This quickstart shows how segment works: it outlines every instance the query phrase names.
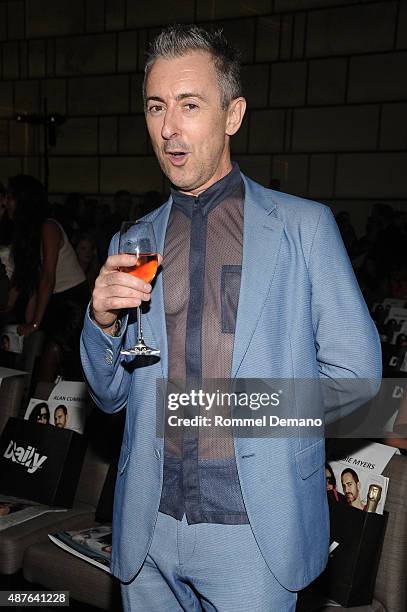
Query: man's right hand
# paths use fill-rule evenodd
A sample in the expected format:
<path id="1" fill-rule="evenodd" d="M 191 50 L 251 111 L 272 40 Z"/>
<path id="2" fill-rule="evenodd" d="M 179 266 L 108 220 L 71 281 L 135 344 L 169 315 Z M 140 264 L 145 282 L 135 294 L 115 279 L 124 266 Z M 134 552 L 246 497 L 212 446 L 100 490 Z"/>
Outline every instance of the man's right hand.
<path id="1" fill-rule="evenodd" d="M 103 329 L 107 329 L 111 327 L 115 324 L 118 314 L 123 309 L 127 309 L 136 307 L 140 305 L 142 301 L 149 301 L 151 294 L 152 285 L 128 273 L 120 271 L 121 268 L 131 267 L 135 265 L 137 259 L 137 255 L 121 254 L 116 254 L 108 257 L 105 263 L 102 267 L 95 283 L 95 287 L 92 296 L 92 317 L 96 324 Z M 163 256 L 158 255 L 160 265 Z"/>

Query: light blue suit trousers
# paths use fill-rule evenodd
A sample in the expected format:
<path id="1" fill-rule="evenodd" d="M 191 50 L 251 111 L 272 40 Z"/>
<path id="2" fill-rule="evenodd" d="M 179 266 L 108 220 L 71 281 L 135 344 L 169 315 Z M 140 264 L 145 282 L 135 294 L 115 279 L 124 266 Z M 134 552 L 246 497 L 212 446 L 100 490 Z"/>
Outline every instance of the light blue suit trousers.
<path id="1" fill-rule="evenodd" d="M 297 595 L 281 586 L 270 571 L 255 541 L 250 525 L 226 525 L 205 523 L 188 525 L 185 518 L 181 521 L 159 512 L 152 543 L 144 565 L 135 579 L 127 584 L 122 584 L 122 598 L 125 612 L 295 612 Z"/>

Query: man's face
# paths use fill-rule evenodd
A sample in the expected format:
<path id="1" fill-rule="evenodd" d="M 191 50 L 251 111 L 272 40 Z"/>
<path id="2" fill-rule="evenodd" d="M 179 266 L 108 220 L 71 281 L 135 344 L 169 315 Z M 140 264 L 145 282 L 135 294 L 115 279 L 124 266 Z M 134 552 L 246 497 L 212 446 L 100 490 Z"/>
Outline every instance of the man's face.
<path id="1" fill-rule="evenodd" d="M 360 483 L 355 481 L 353 475 L 347 472 L 342 475 L 342 483 L 343 491 L 347 500 L 350 505 L 352 503 L 359 498 Z"/>
<path id="2" fill-rule="evenodd" d="M 54 413 L 54 423 L 56 427 L 60 428 L 64 428 L 66 425 L 67 417 L 65 414 L 64 410 L 61 408 L 57 408 Z"/>
<path id="3" fill-rule="evenodd" d="M 208 52 L 193 51 L 183 56 L 170 59 L 158 58 L 151 68 L 146 85 L 146 116 L 147 126 L 155 153 L 163 171 L 172 183 L 181 191 L 196 195 L 203 191 L 230 171 L 229 136 L 239 128 L 230 128 L 231 104 L 228 110 L 221 110 L 221 94 L 214 64 Z"/>

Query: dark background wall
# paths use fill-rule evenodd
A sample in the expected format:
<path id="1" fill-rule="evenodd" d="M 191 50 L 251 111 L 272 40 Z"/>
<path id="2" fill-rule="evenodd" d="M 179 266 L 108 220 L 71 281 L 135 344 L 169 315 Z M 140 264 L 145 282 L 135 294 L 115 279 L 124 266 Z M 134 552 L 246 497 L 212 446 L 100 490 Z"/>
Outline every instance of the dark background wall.
<path id="1" fill-rule="evenodd" d="M 243 77 L 249 108 L 243 127 L 233 142 L 234 157 L 245 172 L 267 186 L 278 178 L 282 190 L 330 203 L 335 210 L 348 209 L 360 230 L 373 202 L 386 201 L 403 210 L 407 200 L 407 0 L 154 0 L 12 0 L 0 2 L 0 181 L 21 170 L 42 177 L 42 140 L 39 128 L 17 124 L 12 118 L 15 112 L 39 112 L 46 97 L 50 110 L 67 116 L 67 122 L 58 129 L 57 145 L 50 152 L 50 191 L 55 200 L 72 190 L 94 195 L 107 202 L 119 187 L 138 193 L 153 189 L 165 191 L 167 187 L 147 141 L 140 90 L 145 48 L 161 25 L 177 21 L 219 25 L 243 52 Z"/>

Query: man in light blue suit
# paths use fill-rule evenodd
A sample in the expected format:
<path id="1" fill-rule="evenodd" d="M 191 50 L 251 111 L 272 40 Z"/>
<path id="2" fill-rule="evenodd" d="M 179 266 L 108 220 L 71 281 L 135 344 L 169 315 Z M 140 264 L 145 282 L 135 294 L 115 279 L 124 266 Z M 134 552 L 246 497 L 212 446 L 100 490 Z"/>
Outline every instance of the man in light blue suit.
<path id="1" fill-rule="evenodd" d="M 172 185 L 170 200 L 143 219 L 152 223 L 163 263 L 152 292 L 151 285 L 118 270 L 135 264 L 135 256 L 118 254 L 118 235 L 112 239 L 109 256 L 98 277 L 82 335 L 82 361 L 91 394 L 102 410 L 113 413 L 126 407 L 126 423 L 120 457 L 114 503 L 112 573 L 121 580 L 124 610 L 151 612 L 195 611 L 230 612 L 288 612 L 295 609 L 296 593 L 319 575 L 327 562 L 329 531 L 324 468 L 324 440 L 306 436 L 294 428 L 287 436 L 233 437 L 229 431 L 217 438 L 200 428 L 166 433 L 163 439 L 156 431 L 156 380 L 161 379 L 280 379 L 321 381 L 334 391 L 343 380 L 364 382 L 347 388 L 345 393 L 325 393 L 313 407 L 315 416 L 331 421 L 348 414 L 376 394 L 380 383 L 381 365 L 379 341 L 329 207 L 264 188 L 243 175 L 230 159 L 229 139 L 240 127 L 246 106 L 240 90 L 239 65 L 234 51 L 220 33 L 209 33 L 195 26 L 172 26 L 156 37 L 146 67 L 144 94 L 147 125 L 157 159 Z M 161 358 L 145 362 L 124 358 L 119 350 L 136 342 L 136 329 L 126 312 L 143 302 L 149 302 L 142 324 L 146 343 L 161 348 Z M 296 397 L 291 408 L 301 417 L 304 397 Z"/>

